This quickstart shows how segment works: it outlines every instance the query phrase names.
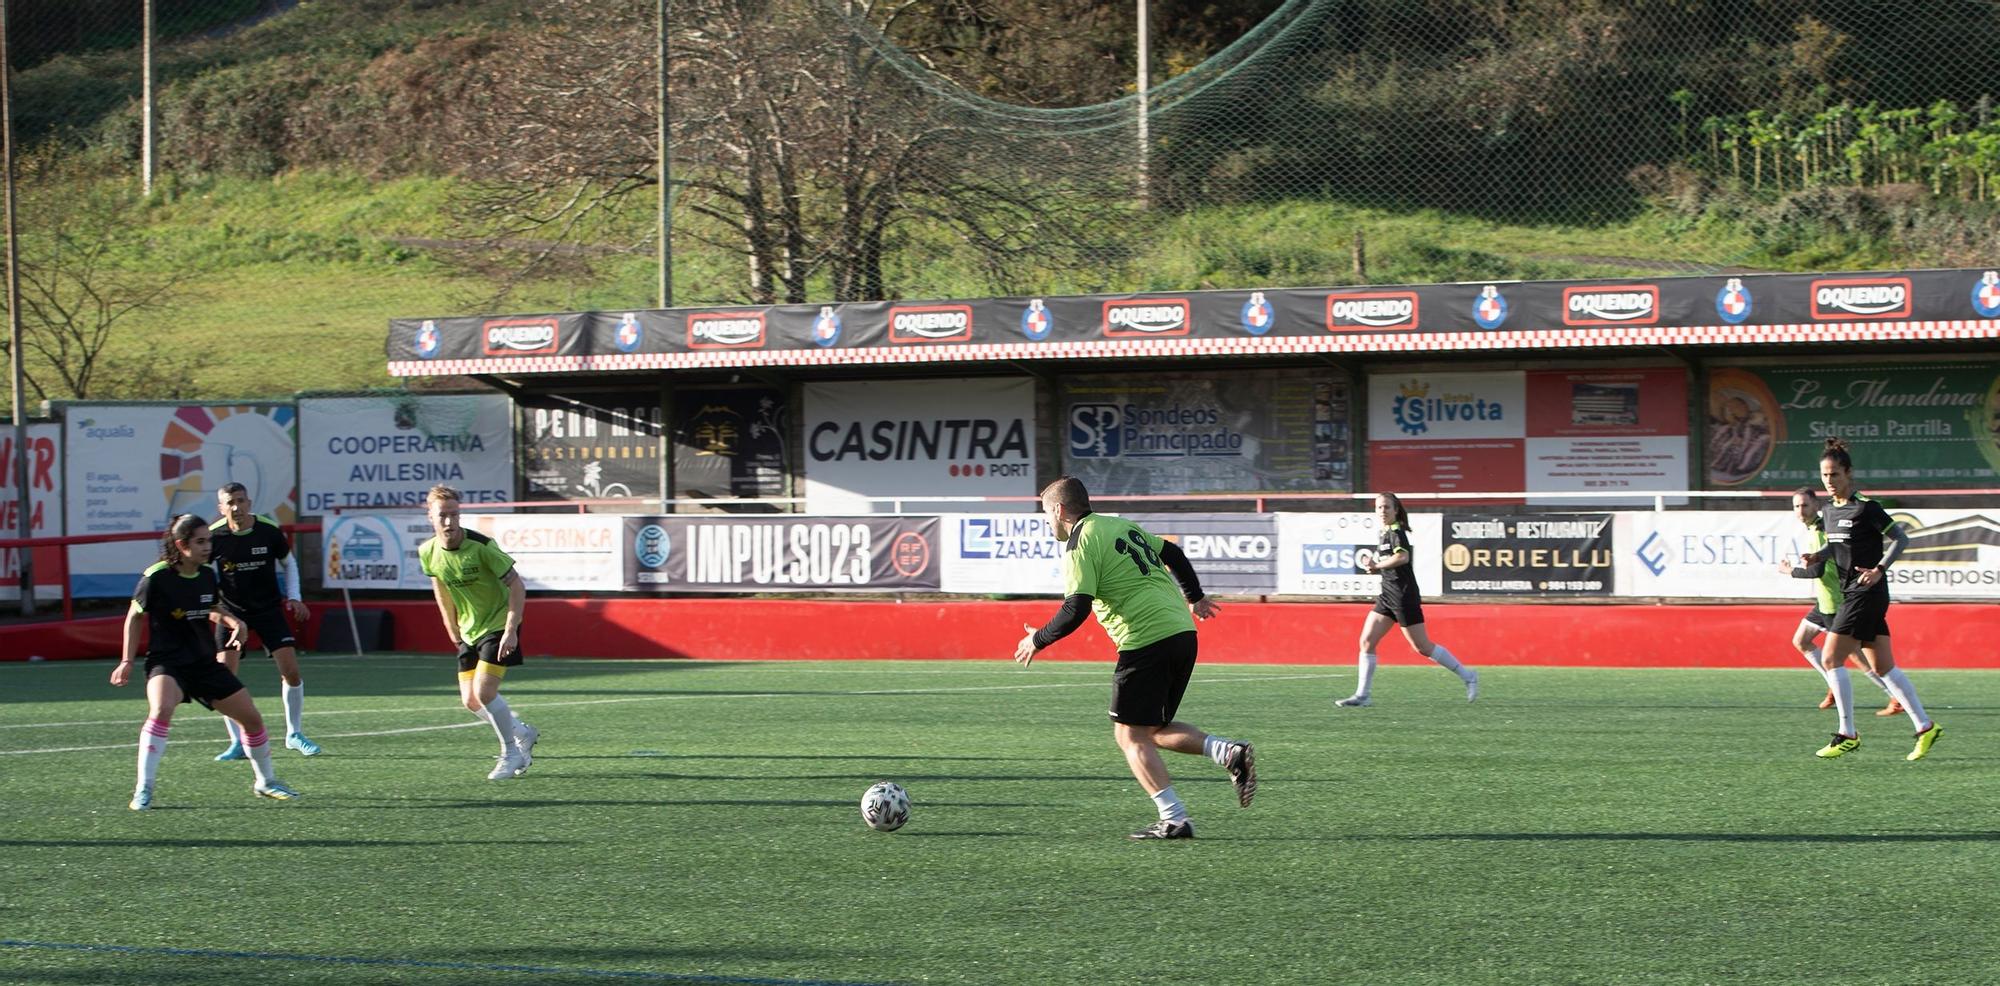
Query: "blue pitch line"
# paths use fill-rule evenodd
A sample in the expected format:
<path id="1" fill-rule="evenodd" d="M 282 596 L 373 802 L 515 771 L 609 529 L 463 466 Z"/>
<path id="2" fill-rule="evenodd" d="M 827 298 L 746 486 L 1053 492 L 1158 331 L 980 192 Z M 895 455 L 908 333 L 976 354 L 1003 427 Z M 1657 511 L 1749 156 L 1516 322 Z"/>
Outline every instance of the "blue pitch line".
<path id="1" fill-rule="evenodd" d="M 876 983 L 650 972 L 637 970 L 613 970 L 527 965 L 412 960 L 358 956 L 340 956 L 186 948 L 101 945 L 0 939 L 0 947 L 153 956 L 216 958 L 459 971 L 498 972 L 690 983 L 724 984 L 728 986 L 886 986 Z"/>

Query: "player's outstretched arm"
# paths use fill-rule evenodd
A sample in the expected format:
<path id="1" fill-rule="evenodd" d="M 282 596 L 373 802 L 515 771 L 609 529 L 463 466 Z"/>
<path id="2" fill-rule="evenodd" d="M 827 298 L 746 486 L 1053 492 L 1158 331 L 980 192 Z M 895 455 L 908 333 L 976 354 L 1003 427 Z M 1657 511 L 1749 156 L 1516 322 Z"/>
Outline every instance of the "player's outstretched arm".
<path id="1" fill-rule="evenodd" d="M 1093 597 L 1084 593 L 1074 593 L 1065 597 L 1062 607 L 1044 627 L 1038 630 L 1026 624 L 1024 628 L 1029 633 L 1016 645 L 1015 660 L 1024 665 L 1029 664 L 1035 654 L 1078 629 L 1089 616 Z"/>

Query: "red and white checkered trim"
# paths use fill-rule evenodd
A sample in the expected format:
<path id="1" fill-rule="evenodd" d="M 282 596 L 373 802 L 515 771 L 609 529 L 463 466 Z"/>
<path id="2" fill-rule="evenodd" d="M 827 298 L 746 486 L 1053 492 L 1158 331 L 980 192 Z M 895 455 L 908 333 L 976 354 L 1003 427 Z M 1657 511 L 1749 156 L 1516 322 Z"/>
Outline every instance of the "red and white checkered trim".
<path id="1" fill-rule="evenodd" d="M 2000 338 L 2000 320 L 1953 320 L 1852 324 L 1711 325 L 1684 327 L 1605 327 L 1496 331 L 1305 335 L 1264 338 L 1257 337 L 1108 339 L 1072 342 L 775 350 L 739 350 L 447 360 L 396 360 L 387 365 L 392 377 L 691 369 L 778 366 L 854 365 L 1069 359 L 1191 357 L 1258 354 L 1368 353 L 1769 344 L 1909 340 L 1926 341 Z"/>

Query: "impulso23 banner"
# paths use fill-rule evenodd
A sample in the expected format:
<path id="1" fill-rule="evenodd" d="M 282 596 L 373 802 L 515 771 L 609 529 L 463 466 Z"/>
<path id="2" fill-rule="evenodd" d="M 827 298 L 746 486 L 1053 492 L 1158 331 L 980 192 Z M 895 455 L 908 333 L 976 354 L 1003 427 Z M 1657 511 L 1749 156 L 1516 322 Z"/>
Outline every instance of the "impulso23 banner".
<path id="1" fill-rule="evenodd" d="M 1444 588 L 1447 594 L 1476 595 L 1487 594 L 1609 595 L 1615 590 L 1612 514 L 1551 514 L 1528 516 L 1485 514 L 1445 513 L 1441 562 L 1444 569 Z"/>
<path id="2" fill-rule="evenodd" d="M 1820 483 L 1819 460 L 1825 438 L 1843 438 L 1853 455 L 1856 481 L 1865 492 L 1871 487 L 1990 487 L 2000 481 L 2000 361 L 1860 365 L 1750 366 L 1710 370 L 1707 399 L 1706 477 L 1712 485 L 1757 488 L 1781 488 Z"/>
<path id="3" fill-rule="evenodd" d="M 1255 491 L 1337 492 L 1351 489 L 1350 383 L 1343 373 L 1288 370 L 1066 376 L 1060 381 L 1061 433 L 1065 438 L 1065 470 L 1099 495 Z"/>
<path id="4" fill-rule="evenodd" d="M 629 550 L 626 583 L 634 589 L 665 592 L 936 591 L 940 585 L 938 516 L 855 517 L 748 517 L 635 516 L 623 518 Z"/>

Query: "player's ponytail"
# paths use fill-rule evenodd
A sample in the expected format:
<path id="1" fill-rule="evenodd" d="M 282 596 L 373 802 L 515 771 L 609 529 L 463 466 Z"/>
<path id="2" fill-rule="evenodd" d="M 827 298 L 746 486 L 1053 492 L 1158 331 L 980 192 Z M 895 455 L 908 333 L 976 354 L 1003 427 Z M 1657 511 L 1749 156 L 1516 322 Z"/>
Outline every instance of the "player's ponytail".
<path id="1" fill-rule="evenodd" d="M 1833 461 L 1843 468 L 1852 470 L 1852 463 L 1846 442 L 1838 437 L 1826 439 L 1821 461 Z"/>
<path id="2" fill-rule="evenodd" d="M 1409 526 L 1409 518 L 1403 503 L 1397 494 L 1389 492 L 1383 492 L 1378 495 L 1388 499 L 1394 511 L 1395 523 L 1407 530 Z"/>
<path id="3" fill-rule="evenodd" d="M 170 523 L 163 537 L 159 560 L 176 566 L 182 555 L 178 543 L 192 537 L 196 531 L 208 522 L 193 513 L 177 515 Z"/>

